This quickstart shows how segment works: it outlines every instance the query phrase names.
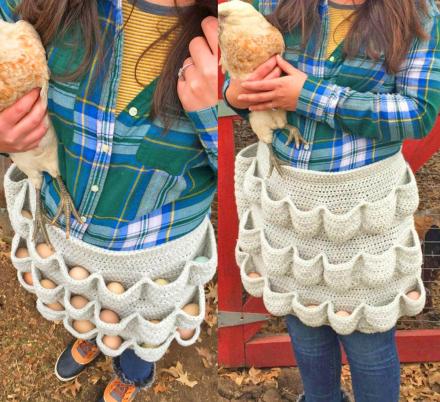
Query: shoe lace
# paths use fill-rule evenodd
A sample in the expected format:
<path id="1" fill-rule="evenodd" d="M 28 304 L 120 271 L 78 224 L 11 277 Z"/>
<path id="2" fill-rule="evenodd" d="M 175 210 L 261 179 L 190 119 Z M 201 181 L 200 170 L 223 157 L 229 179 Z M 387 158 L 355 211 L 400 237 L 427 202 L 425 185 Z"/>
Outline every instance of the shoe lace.
<path id="1" fill-rule="evenodd" d="M 86 340 L 80 340 L 78 344 L 78 349 L 80 349 L 84 354 L 85 355 L 93 354 L 96 353 L 97 349 L 97 346 L 94 344 Z"/>
<path id="2" fill-rule="evenodd" d="M 131 390 L 132 387 L 133 389 L 133 385 L 122 383 L 121 381 L 117 380 L 116 381 L 114 391 L 119 397 L 124 397 L 125 394 Z"/>

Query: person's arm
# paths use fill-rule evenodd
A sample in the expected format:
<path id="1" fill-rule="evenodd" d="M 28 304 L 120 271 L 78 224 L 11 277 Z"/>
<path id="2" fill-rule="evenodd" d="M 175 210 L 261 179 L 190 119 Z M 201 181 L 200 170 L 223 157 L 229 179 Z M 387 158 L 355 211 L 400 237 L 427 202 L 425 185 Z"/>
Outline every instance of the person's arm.
<path id="1" fill-rule="evenodd" d="M 214 171 L 217 171 L 218 165 L 218 118 L 217 107 L 208 107 L 208 108 L 196 111 L 186 112 L 187 115 L 192 122 L 199 137 L 201 143 L 208 157 L 209 163 L 211 167 Z"/>
<path id="2" fill-rule="evenodd" d="M 1 19 L 8 22 L 14 22 L 18 19 L 14 12 L 17 4 L 17 0 L 0 0 L 0 19 Z"/>
<path id="3" fill-rule="evenodd" d="M 339 86 L 318 78 L 309 75 L 300 94 L 297 105 L 296 112 L 308 118 L 321 122 L 325 122 L 333 128 L 342 130 L 353 135 L 378 139 L 384 141 L 396 141 L 409 138 L 420 139 L 429 134 L 436 120 L 440 107 L 440 28 L 437 16 L 431 29 L 431 38 L 427 41 L 418 41 L 415 47 L 411 51 L 406 62 L 396 76 L 396 93 L 390 94 L 363 93 Z"/>

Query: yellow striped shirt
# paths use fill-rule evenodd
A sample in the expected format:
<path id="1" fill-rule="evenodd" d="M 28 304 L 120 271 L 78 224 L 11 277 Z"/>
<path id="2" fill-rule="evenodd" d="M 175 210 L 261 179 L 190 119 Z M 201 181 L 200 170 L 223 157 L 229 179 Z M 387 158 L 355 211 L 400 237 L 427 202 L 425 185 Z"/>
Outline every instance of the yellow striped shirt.
<path id="1" fill-rule="evenodd" d="M 124 40 L 122 66 L 122 74 L 119 87 L 116 106 L 116 114 L 118 114 L 137 96 L 140 91 L 161 73 L 171 45 L 175 37 L 175 31 L 165 40 L 162 40 L 158 43 L 143 56 L 137 68 L 137 76 L 142 84 L 141 86 L 135 79 L 135 67 L 138 60 L 144 50 L 156 40 L 160 37 L 161 34 L 174 26 L 177 21 L 177 17 L 172 13 L 173 9 L 169 7 L 160 6 L 140 0 L 134 8 L 129 0 L 122 0 L 124 21 L 126 24 L 124 30 Z M 127 24 L 127 18 L 130 17 Z"/>
<path id="2" fill-rule="evenodd" d="M 336 48 L 344 39 L 348 33 L 352 25 L 353 20 L 352 16 L 356 8 L 353 4 L 345 5 L 339 4 L 329 0 L 329 34 L 327 47 L 326 52 L 326 56 L 327 58 L 333 53 Z"/>

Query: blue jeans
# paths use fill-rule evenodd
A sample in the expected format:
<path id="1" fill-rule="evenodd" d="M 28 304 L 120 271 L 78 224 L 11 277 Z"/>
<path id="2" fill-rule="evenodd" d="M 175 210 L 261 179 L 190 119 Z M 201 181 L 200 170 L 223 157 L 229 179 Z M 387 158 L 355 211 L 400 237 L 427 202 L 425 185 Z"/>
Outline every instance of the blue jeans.
<path id="1" fill-rule="evenodd" d="M 340 345 L 342 344 L 347 356 L 351 371 L 353 389 L 356 402 L 398 402 L 400 391 L 400 366 L 395 339 L 395 329 L 382 333 L 367 334 L 356 332 L 346 336 L 339 335 L 329 326 L 323 326 L 315 328 L 306 326 L 296 317 L 288 314 L 286 321 L 298 366 L 302 377 L 306 402 L 341 402 L 341 352 Z"/>
<path id="2" fill-rule="evenodd" d="M 141 387 L 145 387 L 147 384 L 151 385 L 150 383 L 154 374 L 154 363 L 145 361 L 138 357 L 132 349 L 126 349 L 121 355 L 113 359 L 113 364 L 114 370 L 122 382 L 129 384 L 134 384 Z"/>

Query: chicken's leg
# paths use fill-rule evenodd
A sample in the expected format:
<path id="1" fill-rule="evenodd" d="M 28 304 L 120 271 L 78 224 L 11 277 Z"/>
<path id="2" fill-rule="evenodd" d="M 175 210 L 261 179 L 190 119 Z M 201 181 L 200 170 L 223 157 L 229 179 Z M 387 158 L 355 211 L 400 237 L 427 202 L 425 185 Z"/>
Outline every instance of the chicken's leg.
<path id="1" fill-rule="evenodd" d="M 66 238 L 68 239 L 70 237 L 71 215 L 72 213 L 76 220 L 81 223 L 82 221 L 81 217 L 76 209 L 71 197 L 60 176 L 54 177 L 57 182 L 61 193 L 60 204 L 56 213 L 51 223 L 54 224 L 61 215 L 64 214 L 66 222 Z"/>
<path id="2" fill-rule="evenodd" d="M 50 222 L 46 215 L 42 210 L 41 201 L 41 191 L 38 187 L 36 190 L 36 207 L 34 223 L 33 239 L 34 243 L 37 239 L 37 235 L 40 229 L 46 242 L 53 250 L 53 247 L 50 241 L 45 224 Z"/>
<path id="3" fill-rule="evenodd" d="M 273 148 L 272 144 L 265 144 L 268 146 L 269 152 L 269 169 L 267 174 L 267 178 L 268 178 L 272 175 L 274 168 L 278 173 L 281 176 L 283 176 L 283 171 L 282 173 L 281 165 L 285 163 L 276 157 Z"/>
<path id="4" fill-rule="evenodd" d="M 309 144 L 301 135 L 299 131 L 296 127 L 290 125 L 286 125 L 285 127 L 289 132 L 288 139 L 286 143 L 286 145 L 288 145 L 293 141 L 291 140 L 295 140 L 295 148 L 299 148 L 300 143 L 304 143 L 305 146 L 308 146 Z"/>

